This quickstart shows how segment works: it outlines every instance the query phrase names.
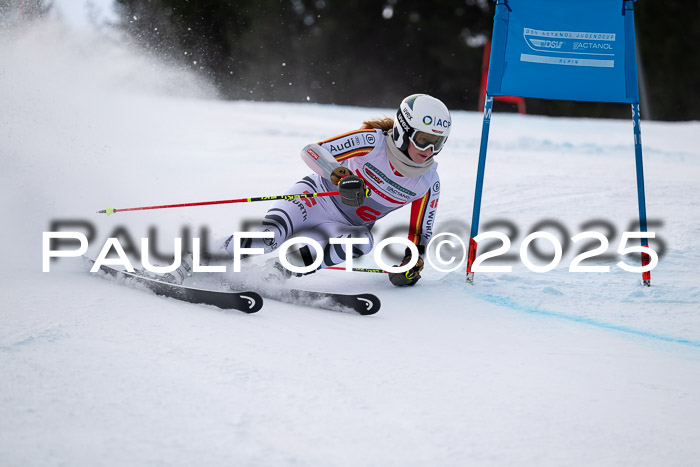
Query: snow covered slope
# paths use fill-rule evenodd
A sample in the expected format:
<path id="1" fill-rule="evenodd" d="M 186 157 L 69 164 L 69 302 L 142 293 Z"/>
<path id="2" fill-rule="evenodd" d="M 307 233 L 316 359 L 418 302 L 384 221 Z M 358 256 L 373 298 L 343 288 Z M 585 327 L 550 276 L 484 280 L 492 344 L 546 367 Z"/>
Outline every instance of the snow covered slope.
<path id="1" fill-rule="evenodd" d="M 550 273 L 533 273 L 515 257 L 511 273 L 478 273 L 474 286 L 465 285 L 463 268 L 447 274 L 428 267 L 420 284 L 410 289 L 393 288 L 382 275 L 325 271 L 292 282 L 296 286 L 319 290 L 376 293 L 384 304 L 377 316 L 361 317 L 271 302 L 253 316 L 182 303 L 108 283 L 80 270 L 78 259 L 53 262 L 51 273 L 41 273 L 41 238 L 54 222 L 78 221 L 95 227 L 91 256 L 120 228 L 136 241 L 148 234 L 164 252 L 183 228 L 208 229 L 211 239 L 237 231 L 265 213 L 265 203 L 104 215 L 94 214 L 99 209 L 280 194 L 308 171 L 297 154 L 304 145 L 357 127 L 366 117 L 392 115 L 393 110 L 298 104 L 217 101 L 211 87 L 183 71 L 141 56 L 114 41 L 72 34 L 53 24 L 37 29 L 4 35 L 0 47 L 0 189 L 3 251 L 0 274 L 0 465 L 382 465 L 696 465 L 700 454 L 700 284 L 695 271 L 700 260 L 700 123 L 642 122 L 648 211 L 665 252 L 652 275 L 652 288 L 641 288 L 638 275 L 620 270 L 616 258 L 597 263 L 611 266 L 611 273 L 570 273 L 568 267 L 580 246 L 569 246 L 560 265 Z M 547 229 L 563 240 L 587 229 L 608 234 L 611 254 L 637 215 L 631 121 L 523 117 L 495 112 L 492 122 L 481 225 L 510 234 L 513 255 L 528 232 Z M 443 190 L 436 230 L 468 238 L 482 115 L 455 110 L 452 137 L 439 159 Z M 406 224 L 408 212 L 399 211 L 376 224 L 377 239 Z"/>

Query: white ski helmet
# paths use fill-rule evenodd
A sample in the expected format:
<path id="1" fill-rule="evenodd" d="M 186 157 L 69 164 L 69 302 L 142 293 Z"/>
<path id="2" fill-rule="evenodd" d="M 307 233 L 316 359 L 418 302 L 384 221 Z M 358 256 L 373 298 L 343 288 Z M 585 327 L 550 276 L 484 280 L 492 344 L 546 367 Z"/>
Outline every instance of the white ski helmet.
<path id="1" fill-rule="evenodd" d="M 451 117 L 448 109 L 440 100 L 425 94 L 415 94 L 405 98 L 400 105 L 394 125 L 392 135 L 394 143 L 402 152 L 408 156 L 409 140 L 421 151 L 432 147 L 434 155 L 440 152 L 450 132 L 451 126 Z"/>

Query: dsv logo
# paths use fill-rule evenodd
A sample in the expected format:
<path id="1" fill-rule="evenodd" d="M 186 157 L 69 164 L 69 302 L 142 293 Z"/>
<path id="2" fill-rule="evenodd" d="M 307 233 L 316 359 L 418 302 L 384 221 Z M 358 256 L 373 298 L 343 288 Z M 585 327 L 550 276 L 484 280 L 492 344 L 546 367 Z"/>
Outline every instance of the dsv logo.
<path id="1" fill-rule="evenodd" d="M 428 126 L 433 124 L 434 121 L 435 126 L 439 127 L 448 128 L 451 126 L 451 122 L 449 120 L 445 120 L 438 118 L 433 119 L 435 118 L 427 115 L 423 117 L 423 123 Z"/>

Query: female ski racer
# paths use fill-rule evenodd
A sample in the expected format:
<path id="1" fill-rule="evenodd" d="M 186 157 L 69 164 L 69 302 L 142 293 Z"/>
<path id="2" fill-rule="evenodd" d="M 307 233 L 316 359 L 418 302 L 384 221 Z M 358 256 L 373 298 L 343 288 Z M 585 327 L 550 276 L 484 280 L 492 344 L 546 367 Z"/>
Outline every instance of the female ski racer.
<path id="1" fill-rule="evenodd" d="M 352 245 L 353 259 L 368 253 L 373 249 L 372 227 L 376 221 L 391 212 L 407 205 L 411 206 L 409 238 L 416 246 L 420 256 L 424 256 L 426 247 L 431 238 L 440 191 L 440 185 L 435 157 L 443 148 L 451 130 L 451 117 L 447 107 L 439 100 L 426 94 L 415 94 L 403 99 L 394 119 L 384 118 L 365 121 L 362 128 L 305 147 L 300 156 L 315 173 L 305 177 L 290 188 L 286 194 L 340 191 L 340 196 L 283 199 L 275 202 L 266 214 L 258 231 L 273 233 L 272 238 L 245 238 L 240 242 L 243 248 L 262 248 L 265 253 L 272 252 L 293 235 L 309 236 L 323 247 L 323 258 L 320 268 L 328 267 L 345 261 L 345 251 L 341 245 L 329 243 L 331 238 L 365 238 L 369 243 Z M 413 286 L 419 279 L 425 262 L 419 256 L 415 265 L 404 273 L 389 273 L 389 279 L 395 286 Z M 312 265 L 316 259 L 316 249 L 304 246 L 287 254 L 286 259 L 294 266 L 302 267 Z M 271 265 L 270 272 L 282 280 L 291 276 L 292 272 L 284 268 L 276 259 L 265 264 Z M 233 256 L 234 243 L 233 236 L 224 239 L 221 247 Z M 408 247 L 401 265 L 406 265 L 412 258 Z M 182 280 L 187 275 L 181 267 L 176 272 Z M 192 267 L 183 261 L 184 268 Z"/>

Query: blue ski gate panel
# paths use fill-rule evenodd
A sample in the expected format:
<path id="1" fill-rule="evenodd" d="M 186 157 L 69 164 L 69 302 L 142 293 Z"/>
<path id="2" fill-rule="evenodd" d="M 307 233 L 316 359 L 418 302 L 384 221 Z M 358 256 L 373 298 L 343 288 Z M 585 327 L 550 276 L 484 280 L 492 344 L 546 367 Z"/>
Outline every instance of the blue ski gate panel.
<path id="1" fill-rule="evenodd" d="M 496 0 L 496 5 L 487 92 L 490 96 L 514 96 L 566 100 L 631 103 L 639 103 L 635 47 L 633 4 L 635 0 Z"/>

